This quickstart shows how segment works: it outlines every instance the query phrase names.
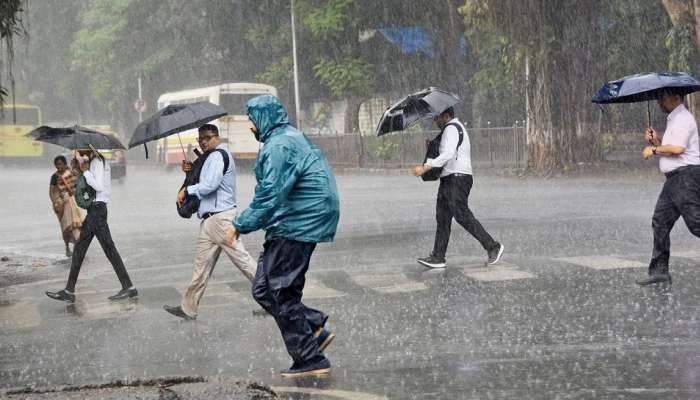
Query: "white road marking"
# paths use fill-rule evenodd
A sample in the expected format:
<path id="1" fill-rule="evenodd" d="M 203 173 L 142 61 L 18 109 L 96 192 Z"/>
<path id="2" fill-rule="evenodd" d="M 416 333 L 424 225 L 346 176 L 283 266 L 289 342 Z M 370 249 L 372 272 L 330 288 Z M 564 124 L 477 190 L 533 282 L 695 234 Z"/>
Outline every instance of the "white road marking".
<path id="1" fill-rule="evenodd" d="M 535 278 L 534 274 L 524 271 L 518 270 L 516 266 L 511 266 L 497 265 L 495 266 L 477 268 L 465 268 L 464 275 L 469 278 L 479 281 L 486 282 L 525 279 Z"/>
<path id="2" fill-rule="evenodd" d="M 366 287 L 384 294 L 413 292 L 428 289 L 424 283 L 409 280 L 404 274 L 396 273 L 389 273 L 385 274 L 368 274 L 351 276 L 351 279 L 357 284 L 363 287 Z"/>
<path id="3" fill-rule="evenodd" d="M 41 320 L 37 305 L 34 303 L 27 301 L 19 301 L 21 302 L 6 306 L 0 306 L 0 329 L 15 329 L 32 328 L 38 326 Z"/>
<path id="4" fill-rule="evenodd" d="M 335 398 L 342 400 L 387 400 L 387 397 L 368 393 L 348 391 L 341 390 L 325 389 L 294 387 L 272 387 L 273 390 L 279 394 L 290 393 L 296 393 L 314 395 Z"/>
<path id="5" fill-rule="evenodd" d="M 303 294 L 304 299 L 313 299 L 334 298 L 346 296 L 348 294 L 326 286 L 316 279 L 310 278 L 307 276 L 304 289 Z"/>
<path id="6" fill-rule="evenodd" d="M 582 256 L 578 257 L 572 257 L 556 258 L 553 260 L 565 262 L 598 270 L 622 269 L 625 268 L 639 268 L 648 267 L 643 263 L 638 261 L 623 259 L 612 256 Z"/>
<path id="7" fill-rule="evenodd" d="M 696 260 L 700 260 L 700 252 L 696 251 L 683 251 L 681 252 L 671 252 L 671 258 L 675 257 L 686 258 Z"/>

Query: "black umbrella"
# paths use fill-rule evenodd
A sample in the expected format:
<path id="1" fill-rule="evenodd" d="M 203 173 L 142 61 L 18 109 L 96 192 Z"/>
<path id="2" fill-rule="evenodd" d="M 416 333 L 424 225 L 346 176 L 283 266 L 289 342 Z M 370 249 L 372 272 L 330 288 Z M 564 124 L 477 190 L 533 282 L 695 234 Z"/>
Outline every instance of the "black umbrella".
<path id="1" fill-rule="evenodd" d="M 60 128 L 55 128 L 48 126 L 42 126 L 31 131 L 26 136 L 38 141 L 44 142 L 64 147 L 71 150 L 92 148 L 97 149 L 125 149 L 124 145 L 113 135 L 103 133 L 87 128 L 76 125 L 72 127 Z"/>
<path id="2" fill-rule="evenodd" d="M 598 104 L 623 103 L 630 103 L 647 101 L 647 113 L 648 123 L 650 123 L 650 118 L 649 101 L 658 99 L 662 89 L 668 89 L 683 96 L 700 90 L 700 82 L 684 72 L 673 72 L 671 73 L 658 73 L 640 74 L 629 76 L 613 81 L 609 82 L 602 86 L 591 101 Z"/>
<path id="3" fill-rule="evenodd" d="M 133 147 L 191 129 L 196 128 L 215 119 L 219 118 L 228 114 L 221 106 L 206 101 L 187 104 L 170 105 L 160 110 L 139 124 L 135 130 L 129 142 L 129 149 Z M 183 150 L 183 155 L 185 152 L 184 147 L 180 141 L 181 146 Z"/>
<path id="4" fill-rule="evenodd" d="M 390 132 L 403 130 L 422 119 L 434 117 L 460 101 L 459 97 L 455 94 L 431 87 L 407 96 L 386 110 L 381 119 L 377 128 L 377 136 L 381 136 Z"/>

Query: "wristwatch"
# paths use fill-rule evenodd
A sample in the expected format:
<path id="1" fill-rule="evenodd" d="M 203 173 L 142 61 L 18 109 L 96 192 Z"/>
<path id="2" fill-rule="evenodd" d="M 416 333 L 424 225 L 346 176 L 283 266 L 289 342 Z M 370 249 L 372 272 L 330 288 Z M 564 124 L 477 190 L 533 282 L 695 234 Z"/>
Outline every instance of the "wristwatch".
<path id="1" fill-rule="evenodd" d="M 652 145 L 652 152 L 655 156 L 657 153 L 657 147 L 656 145 Z"/>

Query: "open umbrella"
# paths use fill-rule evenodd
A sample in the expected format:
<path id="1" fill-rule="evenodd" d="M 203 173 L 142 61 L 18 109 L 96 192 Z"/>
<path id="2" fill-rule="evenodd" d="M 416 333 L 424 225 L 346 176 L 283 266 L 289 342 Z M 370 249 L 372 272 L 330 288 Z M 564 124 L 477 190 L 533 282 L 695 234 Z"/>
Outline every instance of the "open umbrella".
<path id="1" fill-rule="evenodd" d="M 125 149 L 124 145 L 113 135 L 103 133 L 87 128 L 76 125 L 72 127 L 56 128 L 48 126 L 41 126 L 29 132 L 26 136 L 38 141 L 44 142 L 64 147 L 71 150 L 92 148 L 104 150 L 111 149 Z"/>
<path id="2" fill-rule="evenodd" d="M 459 97 L 452 93 L 438 89 L 434 87 L 430 87 L 407 96 L 388 108 L 383 115 L 377 128 L 377 136 L 381 136 L 390 132 L 403 130 L 422 119 L 434 117 L 460 101 Z"/>
<path id="3" fill-rule="evenodd" d="M 131 138 L 129 144 L 130 148 L 143 144 L 191 129 L 196 128 L 206 123 L 223 116 L 227 115 L 227 111 L 220 106 L 206 101 L 188 104 L 184 104 L 170 105 L 158 111 L 138 125 Z M 185 153 L 184 147 L 180 139 L 180 144 L 184 155 Z"/>
<path id="4" fill-rule="evenodd" d="M 700 82 L 684 72 L 674 72 L 670 73 L 658 73 L 640 74 L 629 76 L 604 84 L 592 99 L 592 102 L 599 104 L 622 103 L 630 103 L 647 101 L 647 116 L 648 122 L 650 125 L 650 116 L 649 101 L 657 100 L 662 89 L 672 89 L 675 93 L 686 95 L 700 90 Z"/>

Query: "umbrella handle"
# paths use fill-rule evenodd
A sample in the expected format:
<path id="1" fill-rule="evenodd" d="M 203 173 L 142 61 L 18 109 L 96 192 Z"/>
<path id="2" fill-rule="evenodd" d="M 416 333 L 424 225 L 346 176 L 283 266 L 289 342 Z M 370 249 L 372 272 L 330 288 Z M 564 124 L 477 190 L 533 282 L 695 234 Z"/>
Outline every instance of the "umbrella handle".
<path id="1" fill-rule="evenodd" d="M 94 152 L 96 156 L 98 156 L 103 159 L 104 159 L 104 157 L 92 144 L 88 144 L 88 145 L 93 152 Z"/>
<path id="2" fill-rule="evenodd" d="M 647 101 L 647 123 L 648 127 L 651 127 L 651 116 L 650 107 L 650 103 L 651 102 Z"/>
<path id="3" fill-rule="evenodd" d="M 187 161 L 187 156 L 182 142 L 179 133 L 177 133 L 177 135 L 183 154 L 184 160 Z"/>

